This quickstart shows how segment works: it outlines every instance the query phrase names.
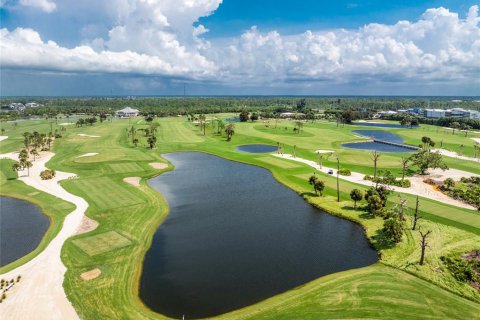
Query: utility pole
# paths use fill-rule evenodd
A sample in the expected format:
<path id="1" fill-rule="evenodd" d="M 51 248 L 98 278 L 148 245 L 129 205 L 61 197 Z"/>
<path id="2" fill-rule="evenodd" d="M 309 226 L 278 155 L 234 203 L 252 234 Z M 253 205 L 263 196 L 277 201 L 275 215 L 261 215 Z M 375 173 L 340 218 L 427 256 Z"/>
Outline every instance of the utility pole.
<path id="1" fill-rule="evenodd" d="M 337 154 L 337 182 L 336 180 L 337 186 L 337 202 L 340 202 L 339 184 L 339 158 Z"/>

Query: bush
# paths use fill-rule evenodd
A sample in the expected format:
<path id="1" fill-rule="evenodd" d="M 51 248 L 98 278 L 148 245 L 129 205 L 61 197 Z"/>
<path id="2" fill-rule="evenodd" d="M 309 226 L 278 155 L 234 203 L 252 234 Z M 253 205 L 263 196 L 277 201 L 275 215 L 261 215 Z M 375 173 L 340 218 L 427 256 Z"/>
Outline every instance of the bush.
<path id="1" fill-rule="evenodd" d="M 338 169 L 338 174 L 344 176 L 351 176 L 351 171 L 348 169 L 340 169 L 339 171 Z"/>
<path id="2" fill-rule="evenodd" d="M 480 269 L 480 261 L 475 259 L 471 259 L 467 260 L 460 257 L 450 257 L 442 256 L 440 259 L 451 273 L 453 277 L 459 281 L 466 282 L 476 282 L 480 281 L 480 277 L 477 273 Z"/>
<path id="3" fill-rule="evenodd" d="M 399 180 L 391 176 L 385 177 L 380 177 L 374 178 L 373 176 L 365 175 L 364 180 L 375 182 L 381 184 L 383 184 L 395 186 L 405 188 L 407 188 L 411 186 L 411 184 L 410 180 L 406 179 L 402 180 Z"/>
<path id="4" fill-rule="evenodd" d="M 423 182 L 430 185 L 436 185 L 435 179 L 434 181 L 432 178 L 426 178 L 428 179 L 424 179 Z"/>
<path id="5" fill-rule="evenodd" d="M 40 174 L 41 179 L 44 180 L 49 180 L 55 177 L 56 172 L 53 170 L 48 169 L 43 171 Z"/>

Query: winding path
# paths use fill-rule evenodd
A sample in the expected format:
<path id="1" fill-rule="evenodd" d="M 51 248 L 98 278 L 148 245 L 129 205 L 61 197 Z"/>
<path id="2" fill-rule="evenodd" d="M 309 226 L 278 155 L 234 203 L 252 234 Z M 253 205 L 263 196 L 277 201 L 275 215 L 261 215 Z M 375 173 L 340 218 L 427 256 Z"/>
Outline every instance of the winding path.
<path id="1" fill-rule="evenodd" d="M 455 169 L 445 170 L 445 173 L 441 173 L 437 170 L 431 172 L 435 172 L 430 176 L 414 177 L 407 177 L 411 182 L 411 188 L 403 188 L 392 186 L 388 187 L 392 190 L 401 193 L 416 195 L 438 201 L 443 203 L 473 210 L 477 210 L 476 208 L 468 204 L 450 197 L 440 192 L 433 189 L 433 187 L 427 184 L 423 183 L 423 180 L 431 176 L 433 177 L 443 176 L 443 178 L 452 177 L 456 180 L 458 180 L 462 177 L 478 176 L 480 175 Z M 272 154 L 273 156 L 303 163 L 308 165 L 326 174 L 331 170 L 333 171 L 333 175 L 336 175 L 336 169 L 323 166 L 321 167 L 314 161 L 296 157 L 289 154 Z M 367 186 L 374 186 L 373 182 L 363 179 L 365 175 L 357 172 L 351 172 L 351 176 L 345 176 L 339 175 L 340 179 Z"/>
<path id="2" fill-rule="evenodd" d="M 75 174 L 56 171 L 56 176 L 51 180 L 41 180 L 40 172 L 46 169 L 45 165 L 55 154 L 50 152 L 42 152 L 40 158 L 35 161 L 30 169 L 30 176 L 22 176 L 18 179 L 32 187 L 55 196 L 76 205 L 76 209 L 66 216 L 61 230 L 57 235 L 40 254 L 28 262 L 9 272 L 0 275 L 0 278 L 8 279 L 15 278 L 19 275 L 23 276 L 21 281 L 17 284 L 7 293 L 7 297 L 0 305 L 0 312 L 2 319 L 28 319 L 47 320 L 60 319 L 65 320 L 80 319 L 67 297 L 63 287 L 64 275 L 67 270 L 61 260 L 61 249 L 66 239 L 74 235 L 81 224 L 84 214 L 88 207 L 88 203 L 82 198 L 71 194 L 61 187 L 58 181 L 75 177 Z M 18 153 L 0 154 L 0 158 L 18 159 Z"/>

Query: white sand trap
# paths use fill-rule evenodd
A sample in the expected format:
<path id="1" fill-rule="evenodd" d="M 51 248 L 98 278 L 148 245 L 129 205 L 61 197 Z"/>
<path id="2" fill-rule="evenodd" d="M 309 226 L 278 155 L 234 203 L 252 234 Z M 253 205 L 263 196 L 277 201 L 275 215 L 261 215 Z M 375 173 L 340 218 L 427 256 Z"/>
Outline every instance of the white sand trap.
<path id="1" fill-rule="evenodd" d="M 127 177 L 123 179 L 123 181 L 132 185 L 138 187 L 140 186 L 140 182 L 141 178 L 139 177 Z"/>
<path id="2" fill-rule="evenodd" d="M 164 169 L 168 168 L 168 164 L 164 163 L 160 163 L 156 162 L 157 163 L 149 163 L 149 165 L 155 169 Z"/>
<path id="3" fill-rule="evenodd" d="M 99 154 L 97 153 L 88 153 L 81 155 L 76 158 L 78 158 L 89 157 L 94 156 Z"/>
<path id="4" fill-rule="evenodd" d="M 84 216 L 79 227 L 77 229 L 75 235 L 76 235 L 89 232 L 95 230 L 98 226 L 98 222 L 85 216 Z"/>
<path id="5" fill-rule="evenodd" d="M 94 269 L 83 273 L 80 276 L 82 280 L 87 281 L 92 280 L 99 277 L 101 274 L 101 270 L 97 268 Z"/>
<path id="6" fill-rule="evenodd" d="M 81 134 L 77 134 L 82 137 L 97 138 L 101 136 L 95 135 Z"/>
<path id="7" fill-rule="evenodd" d="M 446 150 L 444 149 L 434 149 L 430 150 L 433 152 L 437 152 L 444 156 L 455 158 L 463 160 L 471 161 L 480 162 L 480 158 L 477 158 L 462 156 L 455 152 Z"/>
<path id="8" fill-rule="evenodd" d="M 320 150 L 316 150 L 315 153 L 319 154 L 318 153 L 322 154 L 329 153 L 333 153 L 336 151 L 330 150 L 326 150 L 318 149 Z"/>
<path id="9" fill-rule="evenodd" d="M 8 136 L 0 136 L 0 141 L 2 141 L 8 138 Z"/>
<path id="10" fill-rule="evenodd" d="M 63 126 L 74 125 L 74 123 L 60 123 L 59 125 Z"/>
<path id="11" fill-rule="evenodd" d="M 480 143 L 480 138 L 470 138 L 473 140 L 478 143 Z"/>

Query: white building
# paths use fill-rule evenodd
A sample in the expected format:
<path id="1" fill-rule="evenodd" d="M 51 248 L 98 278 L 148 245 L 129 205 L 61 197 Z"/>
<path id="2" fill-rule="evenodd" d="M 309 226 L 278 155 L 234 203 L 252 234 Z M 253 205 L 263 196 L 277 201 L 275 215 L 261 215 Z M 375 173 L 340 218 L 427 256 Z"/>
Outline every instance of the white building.
<path id="1" fill-rule="evenodd" d="M 126 107 L 126 108 L 116 111 L 115 114 L 118 117 L 122 117 L 120 118 L 127 117 L 134 117 L 138 116 L 139 112 L 139 110 L 130 108 L 131 107 Z"/>
<path id="2" fill-rule="evenodd" d="M 425 109 L 425 116 L 428 118 L 444 118 L 446 115 L 446 110 L 440 109 Z"/>

